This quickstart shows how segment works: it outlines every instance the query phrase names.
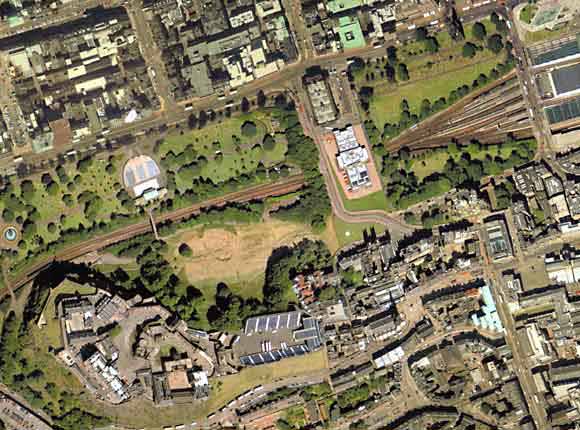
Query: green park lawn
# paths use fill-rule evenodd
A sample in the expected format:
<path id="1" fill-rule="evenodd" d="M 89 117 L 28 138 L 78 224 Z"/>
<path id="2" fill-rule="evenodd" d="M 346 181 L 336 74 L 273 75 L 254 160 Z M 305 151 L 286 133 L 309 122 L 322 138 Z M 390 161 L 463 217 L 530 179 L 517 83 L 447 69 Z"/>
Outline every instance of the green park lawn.
<path id="1" fill-rule="evenodd" d="M 227 119 L 218 124 L 209 124 L 202 128 L 170 136 L 159 146 L 159 155 L 162 159 L 170 152 L 177 155 L 183 152 L 191 144 L 198 155 L 206 158 L 208 162 L 200 171 L 201 177 L 209 179 L 216 184 L 239 176 L 244 173 L 251 174 L 261 161 L 266 168 L 278 164 L 284 160 L 287 149 L 287 143 L 280 141 L 272 151 L 266 151 L 260 146 L 266 134 L 274 134 L 271 119 L 267 112 L 253 112 L 253 113 Z M 241 131 L 242 125 L 247 121 L 252 121 L 256 126 L 256 134 L 252 136 L 244 136 Z M 189 183 L 178 174 L 175 178 L 178 190 L 187 190 Z M 218 152 L 223 154 L 223 158 L 217 157 Z M 175 166 L 176 170 L 182 166 Z"/>
<path id="2" fill-rule="evenodd" d="M 92 224 L 93 220 L 88 220 L 84 212 L 84 206 L 78 202 L 79 196 L 84 192 L 91 192 L 100 198 L 102 203 L 95 217 L 94 221 L 108 221 L 113 213 L 122 214 L 130 212 L 121 206 L 121 202 L 116 197 L 117 192 L 121 189 L 121 174 L 122 162 L 118 157 L 110 159 L 115 171 L 111 174 L 107 173 L 106 168 L 108 161 L 97 159 L 92 162 L 85 172 L 81 173 L 73 163 L 65 166 L 67 177 L 62 183 L 54 170 L 48 170 L 54 182 L 58 184 L 58 190 L 50 194 L 41 180 L 42 174 L 34 175 L 28 178 L 34 185 L 34 192 L 27 200 L 22 193 L 20 185 L 21 181 L 13 181 L 12 193 L 26 206 L 21 210 L 12 211 L 16 220 L 10 222 L 24 221 L 30 219 L 29 214 L 31 210 L 38 212 L 34 221 L 36 228 L 36 234 L 44 244 L 58 239 L 62 230 L 75 229 L 82 225 L 87 228 Z M 23 256 L 38 245 L 37 239 L 33 238 L 25 241 L 23 245 L 19 247 L 19 256 Z M 0 193 L 0 216 L 7 206 L 8 192 Z M 73 205 L 67 206 L 63 200 L 64 195 L 70 195 Z M 54 224 L 55 230 L 49 231 L 49 224 Z"/>
<path id="3" fill-rule="evenodd" d="M 442 172 L 447 161 L 451 157 L 457 161 L 461 154 L 451 154 L 446 150 L 436 150 L 417 157 L 412 160 L 410 168 L 420 182 L 426 177 L 438 172 Z M 507 158 L 513 149 L 506 145 L 501 146 L 495 145 L 484 146 L 481 150 L 474 150 L 468 151 L 472 159 L 483 160 L 489 155 L 492 159 L 499 155 L 503 158 Z M 401 168 L 404 168 L 404 164 L 401 162 Z"/>
<path id="4" fill-rule="evenodd" d="M 432 102 L 441 97 L 447 97 L 450 92 L 464 84 L 469 85 L 482 74 L 488 75 L 498 62 L 497 56 L 476 63 L 462 66 L 458 69 L 439 70 L 436 74 L 429 78 L 424 78 L 415 81 L 411 80 L 395 87 L 388 85 L 375 87 L 375 91 L 370 106 L 370 117 L 380 130 L 387 123 L 395 123 L 399 121 L 401 112 L 400 105 L 403 100 L 407 100 L 411 112 L 418 112 L 422 101 L 427 98 Z"/>
<path id="5" fill-rule="evenodd" d="M 341 248 L 352 243 L 363 239 L 363 232 L 366 228 L 367 231 L 374 227 L 376 234 L 383 234 L 386 230 L 385 226 L 378 224 L 358 224 L 345 222 L 333 215 L 332 221 L 338 242 Z"/>
<path id="6" fill-rule="evenodd" d="M 519 18 L 524 22 L 528 24 L 530 24 L 535 16 L 536 13 L 538 9 L 537 5 L 527 4 L 520 12 Z"/>
<path id="7" fill-rule="evenodd" d="M 358 88 L 365 86 L 370 86 L 374 88 L 374 93 L 370 103 L 369 116 L 378 128 L 382 129 L 385 123 L 395 123 L 399 121 L 401 112 L 400 105 L 402 100 L 407 100 L 411 112 L 419 112 L 422 100 L 427 99 L 433 102 L 441 97 L 448 97 L 450 92 L 463 85 L 469 85 L 482 74 L 488 75 L 491 71 L 501 60 L 503 53 L 496 55 L 487 49 L 482 49 L 472 58 L 465 58 L 462 54 L 463 44 L 452 41 L 448 33 L 443 31 L 436 34 L 439 45 L 439 52 L 432 54 L 425 53 L 423 42 L 414 41 L 408 43 L 397 49 L 397 55 L 400 63 L 404 63 L 408 68 L 410 81 L 392 83 L 380 76 L 381 63 L 355 72 L 355 82 Z M 476 40 L 472 34 L 473 24 L 465 25 L 466 41 L 479 46 L 485 45 L 485 41 Z M 486 28 L 488 35 L 493 34 L 495 29 L 490 20 L 486 19 L 481 22 Z M 375 79 L 367 80 L 367 72 L 373 72 Z"/>
<path id="8" fill-rule="evenodd" d="M 234 294 L 239 295 L 245 299 L 254 298 L 262 300 L 263 296 L 262 292 L 264 284 L 265 273 L 261 272 L 252 277 L 241 278 L 228 278 L 211 280 L 207 279 L 194 283 L 195 287 L 201 291 L 205 300 L 201 301 L 196 308 L 199 318 L 196 322 L 196 327 L 206 330 L 210 330 L 211 326 L 207 318 L 207 313 L 210 307 L 216 304 L 215 296 L 217 284 L 221 282 L 226 284 Z M 291 298 L 295 300 L 294 294 Z"/>

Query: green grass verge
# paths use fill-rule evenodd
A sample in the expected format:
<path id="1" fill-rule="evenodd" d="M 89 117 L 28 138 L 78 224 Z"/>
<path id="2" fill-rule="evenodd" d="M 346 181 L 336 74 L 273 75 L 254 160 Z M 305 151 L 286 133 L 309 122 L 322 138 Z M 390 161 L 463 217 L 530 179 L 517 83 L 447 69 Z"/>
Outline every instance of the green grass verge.
<path id="1" fill-rule="evenodd" d="M 570 31 L 569 25 L 566 24 L 561 27 L 557 29 L 553 30 L 542 30 L 533 32 L 529 31 L 525 33 L 525 39 L 526 43 L 531 44 L 556 39 L 562 36 Z"/>
<path id="2" fill-rule="evenodd" d="M 363 239 L 363 232 L 366 228 L 367 231 L 374 227 L 376 234 L 383 234 L 386 230 L 385 226 L 378 224 L 368 224 L 348 223 L 343 221 L 335 216 L 333 216 L 333 225 L 340 248 Z"/>

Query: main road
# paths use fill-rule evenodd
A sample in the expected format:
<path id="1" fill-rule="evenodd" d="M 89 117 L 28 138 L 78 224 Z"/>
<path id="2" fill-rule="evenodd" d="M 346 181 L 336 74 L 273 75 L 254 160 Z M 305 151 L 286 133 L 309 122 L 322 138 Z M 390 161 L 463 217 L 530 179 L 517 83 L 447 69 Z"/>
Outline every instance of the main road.
<path id="1" fill-rule="evenodd" d="M 538 143 L 537 158 L 542 158 L 546 155 L 551 159 L 552 153 L 552 136 L 550 126 L 544 113 L 541 105 L 541 101 L 531 65 L 520 37 L 514 17 L 513 9 L 506 7 L 511 39 L 516 58 L 517 68 L 517 73 L 522 89 L 526 104 L 530 113 L 531 121 L 535 137 Z"/>

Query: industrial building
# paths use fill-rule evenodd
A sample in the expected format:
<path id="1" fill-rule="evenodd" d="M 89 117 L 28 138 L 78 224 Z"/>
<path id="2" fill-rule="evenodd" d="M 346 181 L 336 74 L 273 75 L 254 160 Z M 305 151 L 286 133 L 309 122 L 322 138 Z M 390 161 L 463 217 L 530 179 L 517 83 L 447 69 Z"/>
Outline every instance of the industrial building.
<path id="1" fill-rule="evenodd" d="M 322 336 L 318 321 L 300 311 L 294 311 L 249 318 L 246 322 L 243 334 L 239 337 L 234 346 L 235 353 L 242 365 L 251 366 L 278 361 L 284 358 L 301 355 L 317 350 L 322 346 L 323 342 Z"/>

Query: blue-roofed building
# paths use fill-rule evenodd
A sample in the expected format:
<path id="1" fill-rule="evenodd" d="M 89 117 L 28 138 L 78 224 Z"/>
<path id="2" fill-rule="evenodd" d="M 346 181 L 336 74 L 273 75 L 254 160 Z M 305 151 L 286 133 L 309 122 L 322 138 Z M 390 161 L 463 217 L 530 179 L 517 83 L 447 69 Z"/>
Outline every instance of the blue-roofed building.
<path id="1" fill-rule="evenodd" d="M 471 319 L 474 324 L 475 325 L 484 329 L 499 332 L 503 332 L 504 330 L 501 320 L 499 316 L 495 302 L 492 295 L 491 290 L 489 285 L 485 285 L 479 288 L 481 299 L 483 303 L 479 311 L 471 315 Z"/>
<path id="2" fill-rule="evenodd" d="M 239 358 L 241 365 L 250 366 L 274 362 L 289 357 L 302 355 L 319 349 L 323 344 L 323 339 L 318 320 L 299 311 L 281 313 L 252 317 L 246 321 L 243 334 L 238 338 L 233 347 L 235 355 Z"/>

